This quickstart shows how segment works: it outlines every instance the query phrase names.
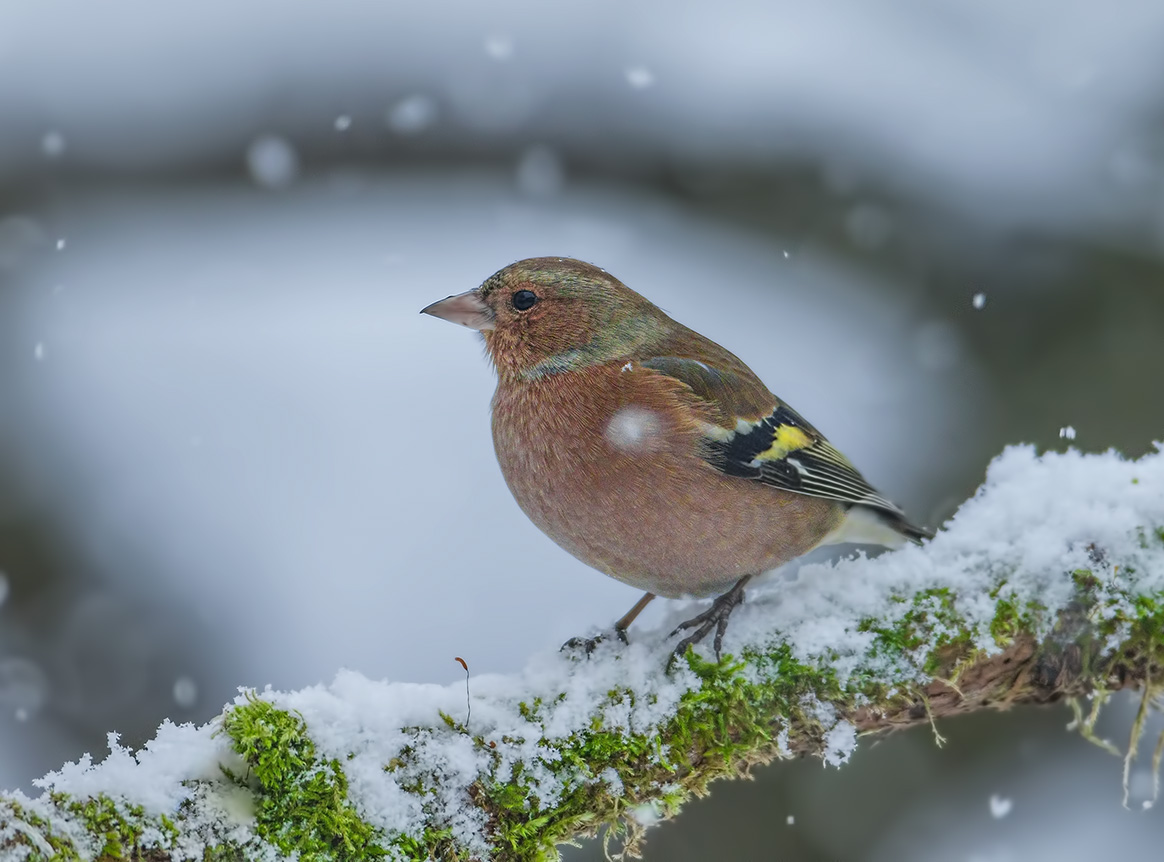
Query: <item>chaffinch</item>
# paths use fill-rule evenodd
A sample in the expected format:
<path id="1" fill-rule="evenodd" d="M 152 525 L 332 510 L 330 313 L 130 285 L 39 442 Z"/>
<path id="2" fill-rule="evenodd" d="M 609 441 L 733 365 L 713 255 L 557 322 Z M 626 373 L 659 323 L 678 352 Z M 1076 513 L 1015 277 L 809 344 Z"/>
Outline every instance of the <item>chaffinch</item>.
<path id="1" fill-rule="evenodd" d="M 614 626 L 619 637 L 654 596 L 719 595 L 709 609 L 672 631 L 693 630 L 674 647 L 679 654 L 714 630 L 717 657 L 729 617 L 750 579 L 825 544 L 851 542 L 896 545 L 931 535 L 907 521 L 901 509 L 878 493 L 823 435 L 768 390 L 742 361 L 719 345 L 668 317 L 663 311 L 598 267 L 568 258 L 537 258 L 520 261 L 497 272 L 478 288 L 431 304 L 421 312 L 480 330 L 499 379 L 492 406 L 492 433 L 502 473 L 519 506 L 542 531 L 575 557 L 606 574 L 647 592 Z"/>

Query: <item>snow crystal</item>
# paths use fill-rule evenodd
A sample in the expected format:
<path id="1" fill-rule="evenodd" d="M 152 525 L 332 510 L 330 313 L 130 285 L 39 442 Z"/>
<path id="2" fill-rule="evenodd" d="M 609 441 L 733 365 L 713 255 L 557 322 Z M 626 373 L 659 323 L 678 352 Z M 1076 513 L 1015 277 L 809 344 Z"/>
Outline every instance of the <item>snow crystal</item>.
<path id="1" fill-rule="evenodd" d="M 651 86 L 655 83 L 655 76 L 651 70 L 643 66 L 636 66 L 626 69 L 625 74 L 627 82 L 635 89 L 645 89 Z"/>
<path id="2" fill-rule="evenodd" d="M 480 749 L 467 734 L 446 729 L 436 718 L 439 712 L 459 717 L 464 711 L 464 682 L 446 686 L 376 682 L 350 671 L 342 671 L 329 687 L 319 686 L 296 692 L 264 692 L 261 697 L 304 716 L 321 756 L 342 761 L 352 797 L 362 817 L 387 833 L 414 834 L 426 810 L 450 825 L 459 839 L 484 854 L 482 812 L 466 802 L 466 790 L 496 757 L 503 777 L 519 762 L 539 804 L 550 805 L 587 776 L 558 776 L 549 767 L 555 752 L 540 741 L 566 739 L 590 722 L 596 703 L 601 703 L 611 690 L 626 688 L 637 693 L 603 712 L 602 720 L 608 729 L 650 734 L 671 714 L 683 694 L 698 684 L 698 679 L 684 667 L 669 675 L 659 672 L 666 657 L 657 646 L 600 644 L 588 661 L 576 661 L 556 653 L 535 657 L 521 676 L 483 675 L 473 678 L 474 706 L 470 733 L 496 746 Z M 545 730 L 522 716 L 517 703 L 542 700 L 540 718 Z M 403 788 L 428 774 L 435 793 L 423 799 Z M 407 764 L 395 772 L 385 772 L 383 764 L 397 762 L 404 747 L 412 749 Z M 615 788 L 616 775 L 593 776 Z M 437 728 L 420 734 L 403 728 Z"/>
<path id="3" fill-rule="evenodd" d="M 795 825 L 795 819 L 794 815 L 788 815 L 786 818 L 786 824 L 790 826 Z"/>
<path id="4" fill-rule="evenodd" d="M 197 700 L 198 691 L 196 682 L 191 678 L 187 676 L 183 676 L 175 680 L 172 691 L 172 695 L 175 702 L 180 708 L 188 709 L 194 706 Z"/>
<path id="5" fill-rule="evenodd" d="M 653 802 L 649 802 L 630 808 L 627 813 L 633 819 L 638 823 L 643 826 L 649 827 L 659 822 L 662 818 L 662 808 L 660 804 Z"/>
<path id="6" fill-rule="evenodd" d="M 662 419 L 653 411 L 637 406 L 629 406 L 616 411 L 609 421 L 603 435 L 612 445 L 621 450 L 635 453 L 651 451 L 659 444 L 663 429 Z"/>
<path id="7" fill-rule="evenodd" d="M 42 137 L 41 146 L 43 154 L 49 158 L 57 158 L 64 154 L 66 147 L 66 141 L 63 135 L 58 131 L 53 130 L 48 132 Z"/>
<path id="8" fill-rule="evenodd" d="M 824 764 L 838 767 L 848 761 L 856 747 L 857 735 L 856 727 L 849 722 L 842 720 L 835 725 L 825 736 L 825 742 L 823 754 Z"/>
<path id="9" fill-rule="evenodd" d="M 299 173 L 299 157 L 292 145 L 284 138 L 273 135 L 266 135 L 258 138 L 247 148 L 246 161 L 252 180 L 259 186 L 270 189 L 285 188 L 295 181 Z"/>
<path id="10" fill-rule="evenodd" d="M 512 40 L 503 36 L 491 36 L 485 40 L 485 50 L 488 56 L 493 59 L 499 61 L 504 61 L 509 59 L 513 56 L 514 46 Z"/>
<path id="11" fill-rule="evenodd" d="M 387 125 L 393 132 L 403 135 L 415 135 L 430 127 L 436 118 L 437 112 L 436 104 L 432 98 L 420 94 L 416 94 L 403 99 L 391 108 L 387 113 L 385 119 Z"/>
<path id="12" fill-rule="evenodd" d="M 334 128 L 337 132 L 344 132 L 350 129 L 352 123 L 352 119 L 350 115 L 343 114 L 336 117 L 333 124 Z"/>
<path id="13" fill-rule="evenodd" d="M 612 767 L 608 767 L 598 776 L 608 787 L 613 796 L 620 797 L 625 794 L 625 789 L 621 778 L 616 770 Z"/>
<path id="14" fill-rule="evenodd" d="M 778 733 L 775 740 L 776 749 L 778 756 L 782 759 L 790 759 L 793 755 L 790 746 L 790 738 L 789 729 L 786 724 Z"/>
<path id="15" fill-rule="evenodd" d="M 98 764 L 94 764 L 90 754 L 84 754 L 79 761 L 69 763 L 32 783 L 47 792 L 63 792 L 82 798 L 103 794 L 142 806 L 149 815 L 171 814 L 194 793 L 194 788 L 182 783 L 192 779 L 220 779 L 220 765 L 226 765 L 240 773 L 245 771 L 245 766 L 230 747 L 230 739 L 222 735 L 214 738 L 212 725 L 197 727 L 189 723 L 176 725 L 166 719 L 159 728 L 155 737 L 136 753 L 121 745 L 117 733 L 108 733 L 109 754 Z"/>
<path id="16" fill-rule="evenodd" d="M 1076 430 L 1073 426 L 1067 425 L 1059 429 L 1059 436 L 1061 439 L 1074 440 L 1076 437 Z"/>
<path id="17" fill-rule="evenodd" d="M 985 293 L 979 292 L 972 297 L 972 305 L 975 310 L 980 310 L 985 307 L 987 299 Z"/>
<path id="18" fill-rule="evenodd" d="M 43 361 L 46 355 L 46 349 L 43 342 L 37 342 L 34 348 L 34 358 L 38 361 Z"/>
<path id="19" fill-rule="evenodd" d="M 45 837 L 41 835 L 40 831 L 22 820 L 12 819 L 0 824 L 0 838 L 7 838 L 6 833 L 10 828 L 12 832 L 21 834 L 39 850 L 43 858 L 48 859 L 58 858 L 52 846 Z"/>
<path id="20" fill-rule="evenodd" d="M 997 820 L 1005 818 L 1011 811 L 1013 807 L 1013 800 L 992 793 L 989 800 L 990 811 L 993 818 Z"/>
<path id="21" fill-rule="evenodd" d="M 66 240 L 63 238 L 59 238 L 56 242 L 56 250 L 60 251 L 65 249 L 66 245 Z"/>
<path id="22" fill-rule="evenodd" d="M 778 630 L 798 658 L 809 661 L 826 654 L 842 681 L 861 664 L 868 666 L 872 634 L 858 631 L 860 620 L 872 617 L 894 620 L 911 608 L 893 599 L 944 586 L 957 596 L 956 608 L 976 635 L 976 646 L 989 652 L 998 651 L 990 630 L 997 604 L 989 594 L 1000 586 L 1021 605 L 1035 596 L 1047 607 L 1061 606 L 1072 598 L 1075 588 L 1070 572 L 1094 566 L 1094 548 L 1132 562 L 1136 581 L 1130 585 L 1144 591 L 1164 590 L 1164 562 L 1158 549 L 1141 548 L 1137 530 L 1143 526 L 1164 524 L 1164 453 L 1129 462 L 1114 452 L 1086 455 L 1077 451 L 1037 455 L 1032 446 L 1014 446 L 995 459 L 979 492 L 964 504 L 934 540 L 869 560 L 860 555 L 833 563 L 802 565 L 795 583 L 766 577 L 749 590 L 747 602 L 733 614 L 724 649 L 735 652 L 741 644 L 763 642 Z M 680 606 L 661 623 L 665 626 L 689 616 L 692 609 Z M 872 667 L 889 673 L 902 672 L 900 667 Z M 922 654 L 937 644 L 927 642 L 918 652 Z"/>

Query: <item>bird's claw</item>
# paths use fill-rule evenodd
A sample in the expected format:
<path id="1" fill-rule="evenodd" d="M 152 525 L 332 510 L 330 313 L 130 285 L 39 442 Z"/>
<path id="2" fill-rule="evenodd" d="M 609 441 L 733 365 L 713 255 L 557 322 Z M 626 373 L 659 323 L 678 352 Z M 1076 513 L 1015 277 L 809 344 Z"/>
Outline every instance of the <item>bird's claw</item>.
<path id="1" fill-rule="evenodd" d="M 591 637 L 573 637 L 566 641 L 560 648 L 560 652 L 573 654 L 577 658 L 584 657 L 588 659 L 600 643 L 609 639 L 612 633 L 623 644 L 629 644 L 625 629 L 615 628 L 607 632 L 601 632 Z"/>
<path id="2" fill-rule="evenodd" d="M 680 640 L 672 651 L 670 662 L 684 655 L 689 647 L 703 640 L 715 628 L 715 636 L 713 644 L 716 661 L 720 661 L 723 638 L 732 612 L 744 600 L 744 586 L 750 577 L 740 579 L 730 590 L 716 598 L 710 608 L 695 617 L 679 624 L 668 636 L 672 636 L 688 629 L 696 629 L 693 633 Z"/>

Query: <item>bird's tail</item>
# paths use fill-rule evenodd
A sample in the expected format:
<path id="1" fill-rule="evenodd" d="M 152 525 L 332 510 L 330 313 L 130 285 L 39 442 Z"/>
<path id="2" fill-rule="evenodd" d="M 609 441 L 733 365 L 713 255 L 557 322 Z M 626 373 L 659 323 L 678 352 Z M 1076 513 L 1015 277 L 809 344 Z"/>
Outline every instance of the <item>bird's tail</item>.
<path id="1" fill-rule="evenodd" d="M 903 515 L 892 513 L 883 513 L 888 524 L 901 535 L 914 543 L 921 544 L 923 539 L 926 540 L 934 538 L 934 531 L 915 525 L 908 521 Z"/>
<path id="2" fill-rule="evenodd" d="M 925 539 L 933 538 L 933 532 L 909 522 L 902 513 L 878 507 L 859 505 L 850 506 L 841 524 L 826 537 L 822 544 L 850 543 L 867 544 L 877 544 L 889 547 L 901 547 L 907 540 L 919 544 Z"/>

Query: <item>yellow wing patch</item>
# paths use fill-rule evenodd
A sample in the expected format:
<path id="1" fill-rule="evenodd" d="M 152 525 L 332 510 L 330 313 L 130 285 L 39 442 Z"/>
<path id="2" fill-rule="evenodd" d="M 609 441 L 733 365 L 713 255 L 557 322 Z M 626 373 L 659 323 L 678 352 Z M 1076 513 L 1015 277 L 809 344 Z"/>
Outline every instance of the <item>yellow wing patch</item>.
<path id="1" fill-rule="evenodd" d="M 709 425 L 706 431 L 707 453 L 704 457 L 715 467 L 727 475 L 754 480 L 791 492 L 873 510 L 889 529 L 915 541 L 932 534 L 907 522 L 899 507 L 879 494 L 846 458 L 812 427 L 786 405 L 778 404 L 771 414 L 758 421 L 738 420 L 734 431 Z"/>
<path id="2" fill-rule="evenodd" d="M 756 460 L 763 461 L 781 460 L 791 453 L 811 446 L 816 441 L 799 427 L 782 423 L 773 430 L 773 441 L 769 447 L 755 456 Z"/>

